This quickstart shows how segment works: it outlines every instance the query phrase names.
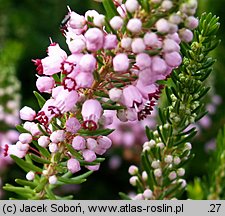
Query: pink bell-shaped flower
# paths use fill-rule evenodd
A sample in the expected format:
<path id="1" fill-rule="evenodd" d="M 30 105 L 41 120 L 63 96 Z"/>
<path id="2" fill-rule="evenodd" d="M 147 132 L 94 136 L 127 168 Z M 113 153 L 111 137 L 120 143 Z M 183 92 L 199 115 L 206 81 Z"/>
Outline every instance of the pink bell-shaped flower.
<path id="1" fill-rule="evenodd" d="M 73 158 L 69 159 L 67 162 L 67 166 L 68 170 L 72 173 L 75 173 L 81 170 L 80 164 L 79 161 Z"/>
<path id="2" fill-rule="evenodd" d="M 127 87 L 123 89 L 123 95 L 124 103 L 127 107 L 132 108 L 136 107 L 134 106 L 140 106 L 138 105 L 142 104 L 142 99 L 143 99 L 141 94 L 138 89 L 134 86 L 132 85 L 131 85 L 127 86 Z"/>
<path id="3" fill-rule="evenodd" d="M 100 118 L 102 115 L 103 110 L 101 105 L 99 101 L 94 99 L 89 99 L 91 100 L 86 100 L 83 105 L 82 108 L 81 114 L 82 114 L 84 122 L 83 124 L 84 128 L 91 130 L 93 130 L 97 129 L 97 123 Z"/>
<path id="4" fill-rule="evenodd" d="M 36 112 L 31 108 L 26 106 L 24 107 L 20 110 L 20 118 L 23 120 L 31 121 L 34 120 L 34 119 L 36 115 Z"/>

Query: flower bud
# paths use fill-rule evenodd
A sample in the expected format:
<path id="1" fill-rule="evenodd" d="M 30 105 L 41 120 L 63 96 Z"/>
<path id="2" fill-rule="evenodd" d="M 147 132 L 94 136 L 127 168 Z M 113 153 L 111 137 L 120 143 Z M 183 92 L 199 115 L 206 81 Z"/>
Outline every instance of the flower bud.
<path id="1" fill-rule="evenodd" d="M 115 72 L 126 72 L 128 70 L 129 66 L 129 60 L 126 54 L 122 53 L 118 54 L 113 58 L 113 67 Z"/>
<path id="2" fill-rule="evenodd" d="M 170 53 L 165 53 L 164 58 L 165 58 L 165 62 L 171 67 L 177 67 L 182 63 L 182 59 L 181 55 L 177 52 L 172 52 Z"/>
<path id="3" fill-rule="evenodd" d="M 138 169 L 137 166 L 132 165 L 130 166 L 128 171 L 130 175 L 136 175 L 138 173 Z"/>
<path id="4" fill-rule="evenodd" d="M 64 141 L 65 137 L 65 133 L 64 130 L 57 130 L 53 132 L 50 136 L 50 140 L 54 143 L 58 143 Z"/>
<path id="5" fill-rule="evenodd" d="M 71 28 L 75 29 L 79 29 L 83 28 L 86 22 L 85 17 L 78 14 L 74 12 L 70 12 L 70 20 L 69 18 L 68 24 L 69 24 Z"/>
<path id="6" fill-rule="evenodd" d="M 74 149 L 80 151 L 78 150 L 82 150 L 85 149 L 86 145 L 85 144 L 86 142 L 84 138 L 80 136 L 75 136 L 77 137 L 74 137 L 72 142 L 72 146 Z"/>
<path id="7" fill-rule="evenodd" d="M 154 172 L 155 177 L 156 177 L 160 178 L 162 175 L 162 171 L 159 167 L 158 169 L 155 169 Z"/>
<path id="8" fill-rule="evenodd" d="M 144 52 L 144 51 L 146 47 L 144 43 L 144 40 L 141 38 L 135 38 L 132 42 L 131 47 L 133 52 L 135 53 L 139 53 Z"/>
<path id="9" fill-rule="evenodd" d="M 185 149 L 191 150 L 192 148 L 192 147 L 191 143 L 187 142 L 186 144 L 185 142 Z"/>
<path id="10" fill-rule="evenodd" d="M 109 97 L 112 101 L 116 102 L 120 100 L 122 95 L 122 90 L 121 90 L 117 88 L 113 88 L 109 90 Z"/>
<path id="11" fill-rule="evenodd" d="M 143 171 L 142 174 L 142 179 L 143 181 L 147 181 L 148 179 L 148 175 L 146 171 Z"/>
<path id="12" fill-rule="evenodd" d="M 35 173 L 33 171 L 29 171 L 26 175 L 26 179 L 29 181 L 32 181 L 35 177 Z"/>
<path id="13" fill-rule="evenodd" d="M 153 194 L 151 190 L 150 189 L 146 189 L 143 194 L 144 198 L 149 199 L 151 199 Z"/>
<path id="14" fill-rule="evenodd" d="M 91 51 L 96 51 L 100 49 L 102 49 L 104 40 L 104 35 L 102 31 L 100 29 L 96 28 L 89 28 L 85 34 L 86 42 L 87 49 Z"/>
<path id="15" fill-rule="evenodd" d="M 111 27 L 115 30 L 119 30 L 123 25 L 123 19 L 119 16 L 114 16 L 110 21 L 110 23 Z"/>
<path id="16" fill-rule="evenodd" d="M 161 58 L 158 56 L 156 56 L 152 58 L 152 69 L 156 74 L 161 75 L 162 75 L 166 72 L 167 68 L 166 62 Z"/>
<path id="17" fill-rule="evenodd" d="M 129 122 L 130 121 L 136 121 L 137 119 L 137 113 L 135 109 L 133 108 L 129 109 L 127 109 L 126 112 L 126 116 Z"/>
<path id="18" fill-rule="evenodd" d="M 53 87 L 54 87 L 55 83 L 54 79 L 51 77 L 44 76 L 42 77 L 38 77 L 37 82 L 36 80 L 36 85 L 37 89 L 41 92 L 47 92 L 49 93 Z"/>
<path id="19" fill-rule="evenodd" d="M 169 34 L 173 34 L 177 32 L 178 30 L 178 25 L 170 23 L 169 24 Z"/>
<path id="20" fill-rule="evenodd" d="M 155 140 L 153 140 L 151 139 L 148 143 L 149 147 L 154 147 L 156 144 Z"/>
<path id="21" fill-rule="evenodd" d="M 93 73 L 95 69 L 96 65 L 96 60 L 94 56 L 90 54 L 85 54 L 81 59 L 79 65 L 82 72 L 86 72 Z"/>
<path id="22" fill-rule="evenodd" d="M 32 135 L 33 136 L 37 136 L 42 134 L 42 133 L 39 128 L 38 124 L 34 124 L 33 126 L 32 124 L 30 131 Z"/>
<path id="23" fill-rule="evenodd" d="M 49 184 L 56 184 L 57 182 L 57 177 L 54 175 L 53 175 L 49 177 Z"/>
<path id="24" fill-rule="evenodd" d="M 168 176 L 171 181 L 177 178 L 177 175 L 175 171 L 173 171 L 169 173 L 169 176 Z"/>
<path id="25" fill-rule="evenodd" d="M 193 16 L 189 16 L 185 21 L 185 27 L 187 27 L 187 28 L 192 30 L 198 27 L 199 22 L 198 19 Z"/>
<path id="26" fill-rule="evenodd" d="M 89 138 L 86 140 L 87 144 L 86 145 L 88 149 L 94 151 L 97 146 L 97 141 L 96 140 L 92 138 Z"/>
<path id="27" fill-rule="evenodd" d="M 168 0 L 164 0 L 161 5 L 162 8 L 167 11 L 171 9 L 173 6 L 173 5 L 172 1 Z"/>
<path id="28" fill-rule="evenodd" d="M 55 143 L 50 143 L 48 147 L 49 147 L 49 151 L 52 153 L 56 153 L 58 150 L 58 145 Z"/>
<path id="29" fill-rule="evenodd" d="M 50 142 L 50 140 L 48 136 L 40 136 L 38 140 L 38 143 L 41 147 L 45 147 L 43 148 L 47 147 Z"/>
<path id="30" fill-rule="evenodd" d="M 174 52 L 174 51 L 178 52 L 180 51 L 180 47 L 174 40 L 170 39 L 165 39 L 163 42 L 163 51 L 167 53 L 170 52 Z"/>
<path id="31" fill-rule="evenodd" d="M 33 139 L 31 135 L 32 134 L 27 133 L 23 133 L 19 135 L 19 141 L 24 144 L 27 143 L 31 143 Z"/>
<path id="32" fill-rule="evenodd" d="M 88 170 L 93 171 L 98 171 L 100 167 L 100 164 L 96 164 L 98 165 L 93 165 L 85 166 Z"/>
<path id="33" fill-rule="evenodd" d="M 163 33 L 168 33 L 169 29 L 169 24 L 167 20 L 163 18 L 159 19 L 156 23 L 156 27 L 158 32 Z"/>
<path id="34" fill-rule="evenodd" d="M 27 152 L 29 149 L 29 145 L 25 143 L 21 143 L 23 142 L 18 141 L 16 144 L 17 149 L 20 151 L 22 151 Z"/>
<path id="35" fill-rule="evenodd" d="M 172 163 L 173 159 L 173 156 L 171 155 L 167 155 L 164 160 L 165 162 L 166 163 L 168 164 Z"/>
<path id="36" fill-rule="evenodd" d="M 118 41 L 116 35 L 111 34 L 107 34 L 105 37 L 104 44 L 104 49 L 110 49 L 108 50 L 112 49 L 115 49 L 117 47 Z"/>
<path id="37" fill-rule="evenodd" d="M 187 184 L 186 182 L 187 181 L 183 179 L 179 179 L 178 182 L 179 183 L 181 183 L 181 187 L 184 188 L 185 188 Z"/>
<path id="38" fill-rule="evenodd" d="M 177 14 L 174 14 L 170 15 L 169 19 L 170 23 L 178 25 L 180 24 L 182 20 L 181 21 L 181 16 Z"/>
<path id="39" fill-rule="evenodd" d="M 152 168 L 156 169 L 160 167 L 160 161 L 156 160 L 158 161 L 153 161 L 151 164 Z"/>
<path id="40" fill-rule="evenodd" d="M 177 156 L 175 156 L 174 159 L 174 164 L 177 165 L 181 162 L 181 159 Z"/>
<path id="41" fill-rule="evenodd" d="M 131 47 L 132 39 L 128 37 L 124 37 L 126 38 L 122 38 L 121 43 L 121 47 L 127 50 L 131 49 Z"/>
<path id="42" fill-rule="evenodd" d="M 187 43 L 191 42 L 193 38 L 193 34 L 192 31 L 191 31 L 188 29 L 182 28 L 184 29 L 179 30 L 179 35 L 181 40 Z"/>
<path id="43" fill-rule="evenodd" d="M 72 173 L 75 173 L 81 170 L 80 164 L 79 161 L 73 158 L 69 159 L 67 162 L 67 166 L 68 170 Z"/>
<path id="44" fill-rule="evenodd" d="M 36 116 L 36 112 L 32 109 L 29 107 L 26 106 L 24 107 L 20 110 L 20 118 L 23 120 L 31 121 L 34 120 L 35 116 Z"/>
<path id="45" fill-rule="evenodd" d="M 175 33 L 167 35 L 167 38 L 170 39 L 174 40 L 177 44 L 180 44 L 181 42 L 181 40 L 178 34 L 179 33 Z"/>
<path id="46" fill-rule="evenodd" d="M 136 176 L 132 176 L 129 181 L 132 186 L 136 186 L 138 179 L 138 177 Z"/>
<path id="47" fill-rule="evenodd" d="M 159 40 L 158 41 L 158 37 L 156 33 L 148 32 L 144 35 L 144 42 L 146 46 L 155 47 Z"/>
<path id="48" fill-rule="evenodd" d="M 89 10 L 85 12 L 85 19 L 88 20 L 88 17 L 93 18 L 97 17 L 98 15 L 99 17 L 99 13 L 95 10 Z M 100 2 L 100 1 L 99 0 L 99 2 Z"/>
<path id="49" fill-rule="evenodd" d="M 185 175 L 185 169 L 181 168 L 180 167 L 177 171 L 178 176 L 180 176 L 180 177 Z"/>
<path id="50" fill-rule="evenodd" d="M 101 14 L 100 14 L 96 16 L 95 15 L 93 21 L 94 25 L 98 27 L 102 27 L 105 23 L 105 16 Z"/>
<path id="51" fill-rule="evenodd" d="M 90 88 L 92 86 L 94 79 L 93 74 L 84 72 L 80 72 L 75 78 L 76 84 L 78 89 L 79 88 Z"/>
<path id="52" fill-rule="evenodd" d="M 85 161 L 90 162 L 94 162 L 92 161 L 96 160 L 96 153 L 95 155 L 94 151 L 90 150 L 84 150 L 82 153 L 83 156 Z"/>
<path id="53" fill-rule="evenodd" d="M 67 40 L 67 44 L 69 49 L 72 54 L 76 54 L 81 52 L 85 49 L 86 45 L 86 44 L 83 38 L 80 38 L 78 37 L 73 40 Z"/>
<path id="54" fill-rule="evenodd" d="M 138 33 L 141 32 L 142 28 L 142 23 L 140 19 L 136 18 L 133 18 L 129 20 L 127 24 L 127 28 L 130 32 L 134 33 Z"/>
<path id="55" fill-rule="evenodd" d="M 104 149 L 108 149 L 112 146 L 112 142 L 111 139 L 106 136 L 101 136 L 97 138 L 97 142 L 99 147 Z"/>
<path id="56" fill-rule="evenodd" d="M 48 171 L 47 170 L 43 170 L 42 173 L 45 177 L 46 176 L 48 175 Z"/>
<path id="57" fill-rule="evenodd" d="M 144 200 L 143 194 L 140 193 L 138 194 L 134 197 L 134 200 Z"/>
<path id="58" fill-rule="evenodd" d="M 80 123 L 75 117 L 70 117 L 72 118 L 67 119 L 66 124 L 66 131 L 74 134 L 81 128 L 81 124 Z"/>
<path id="59" fill-rule="evenodd" d="M 139 53 L 136 57 L 136 64 L 140 70 L 142 70 L 150 67 L 151 65 L 151 59 L 149 55 L 145 53 Z"/>
<path id="60" fill-rule="evenodd" d="M 139 7 L 139 4 L 137 0 L 127 0 L 125 3 L 126 10 L 131 13 L 135 12 Z"/>
<path id="61" fill-rule="evenodd" d="M 31 127 L 36 124 L 34 122 L 30 122 L 28 121 L 24 123 L 23 126 L 24 129 L 30 132 L 31 131 Z"/>
<path id="62" fill-rule="evenodd" d="M 97 145 L 94 151 L 95 153 L 99 155 L 103 155 L 107 150 L 108 149 L 102 148 L 98 145 L 98 147 Z"/>
<path id="63" fill-rule="evenodd" d="M 106 111 L 104 111 L 104 113 L 100 119 L 99 122 L 101 125 L 107 126 L 112 124 L 113 122 L 113 115 Z"/>
<path id="64" fill-rule="evenodd" d="M 160 142 L 155 145 L 161 149 L 163 149 L 165 147 L 164 143 Z"/>

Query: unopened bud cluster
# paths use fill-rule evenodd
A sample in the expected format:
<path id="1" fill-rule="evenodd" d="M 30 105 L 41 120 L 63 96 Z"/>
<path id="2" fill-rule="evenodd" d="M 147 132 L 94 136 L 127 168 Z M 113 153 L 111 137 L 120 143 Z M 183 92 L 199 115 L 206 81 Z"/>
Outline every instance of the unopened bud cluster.
<path id="1" fill-rule="evenodd" d="M 156 142 L 154 139 L 144 143 L 143 148 L 143 154 L 145 158 L 145 163 L 149 164 L 148 168 L 141 171 L 134 165 L 130 166 L 129 170 L 129 174 L 133 176 L 130 179 L 130 184 L 135 187 L 137 187 L 138 191 L 143 191 L 143 194 L 138 194 L 133 199 L 158 199 L 165 187 L 165 190 L 169 190 L 170 187 L 177 185 L 177 190 L 182 190 L 186 186 L 186 182 L 183 178 L 185 174 L 185 169 L 180 165 L 189 159 L 190 153 L 191 148 L 192 148 L 190 143 L 186 143 L 178 148 L 175 147 L 171 149 L 171 153 L 167 153 L 168 149 L 164 143 L 160 142 Z M 164 198 L 170 199 L 175 197 L 175 194 L 170 194 Z M 151 196 L 146 197 L 144 194 L 148 192 L 145 191 L 151 191 Z M 149 182 L 155 183 L 154 187 L 150 188 Z"/>

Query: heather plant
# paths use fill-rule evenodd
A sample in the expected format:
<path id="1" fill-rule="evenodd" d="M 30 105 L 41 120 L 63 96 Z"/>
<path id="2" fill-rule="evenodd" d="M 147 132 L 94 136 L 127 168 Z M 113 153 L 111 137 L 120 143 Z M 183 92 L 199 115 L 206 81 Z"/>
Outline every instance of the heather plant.
<path id="1" fill-rule="evenodd" d="M 62 197 L 56 195 L 54 189 L 66 184 L 80 184 L 86 181 L 87 177 L 100 168 L 100 164 L 104 161 L 103 154 L 111 147 L 112 142 L 109 136 L 115 130 L 108 126 L 113 123 L 113 114 L 122 122 L 139 122 L 150 116 L 161 95 L 165 95 L 165 99 L 158 111 L 160 122 L 156 130 L 152 131 L 146 127 L 148 141 L 144 143 L 140 169 L 135 166 L 130 167 L 129 172 L 132 176 L 129 182 L 137 188 L 137 194 L 133 199 L 167 199 L 178 198 L 187 186 L 183 177 L 186 171 L 183 167 L 192 157 L 190 140 L 196 133 L 195 128 L 187 129 L 190 124 L 200 119 L 205 113 L 204 107 L 201 100 L 209 89 L 204 85 L 204 81 L 210 73 L 214 60 L 207 55 L 219 44 L 215 36 L 219 26 L 218 18 L 205 14 L 201 17 L 200 21 L 194 16 L 197 8 L 197 0 L 150 0 L 132 0 L 122 1 L 102 0 L 106 15 L 100 14 L 94 10 L 89 10 L 84 15 L 80 15 L 68 8 L 68 12 L 61 24 L 60 29 L 66 40 L 68 51 L 63 50 L 58 43 L 51 39 L 47 52 L 47 56 L 42 59 L 33 59 L 37 72 L 36 86 L 38 91 L 33 91 L 41 109 L 37 111 L 25 105 L 20 111 L 20 117 L 24 122 L 16 127 L 20 133 L 19 138 L 15 145 L 4 145 L 4 156 L 10 156 L 26 173 L 26 180 L 20 179 L 14 180 L 21 186 L 5 185 L 3 189 L 15 192 L 18 198 L 27 199 L 72 199 L 72 196 Z M 124 198 L 129 197 L 121 193 Z"/>
<path id="2" fill-rule="evenodd" d="M 215 61 L 207 55 L 219 42 L 213 33 L 219 29 L 218 20 L 215 16 L 203 14 L 200 20 L 199 26 L 195 31 L 195 36 L 191 44 L 183 44 L 183 48 L 181 52 L 183 53 L 183 64 L 171 74 L 171 83 L 165 87 L 165 92 L 168 103 L 168 107 L 159 108 L 159 115 L 161 124 L 158 125 L 156 130 L 146 129 L 147 135 L 150 141 L 143 143 L 142 164 L 143 168 L 139 171 L 137 167 L 131 165 L 129 172 L 132 176 L 129 183 L 137 187 L 138 194 L 133 198 L 138 199 L 168 199 L 179 198 L 186 187 L 186 181 L 182 178 L 185 174 L 184 165 L 194 156 L 191 152 L 192 146 L 190 142 L 191 138 L 196 135 L 196 127 L 188 127 L 205 115 L 204 105 L 200 102 L 210 88 L 205 87 L 204 82 L 212 70 L 211 66 Z"/>
<path id="3" fill-rule="evenodd" d="M 4 155 L 4 151 L 2 151 L 6 143 L 10 146 L 17 141 L 19 134 L 15 129 L 15 125 L 20 123 L 19 115 L 20 99 L 20 83 L 16 76 L 16 65 L 19 57 L 21 53 L 22 47 L 18 42 L 12 41 L 5 41 L 6 45 L 0 48 L 0 62 L 1 70 L 0 75 L 1 73 L 0 80 L 0 168 L 0 178 L 4 176 L 4 174 L 9 166 L 14 161 L 8 156 Z M 0 191 L 0 197 L 2 197 L 2 193 Z M 12 49 L 14 53 L 12 55 Z"/>

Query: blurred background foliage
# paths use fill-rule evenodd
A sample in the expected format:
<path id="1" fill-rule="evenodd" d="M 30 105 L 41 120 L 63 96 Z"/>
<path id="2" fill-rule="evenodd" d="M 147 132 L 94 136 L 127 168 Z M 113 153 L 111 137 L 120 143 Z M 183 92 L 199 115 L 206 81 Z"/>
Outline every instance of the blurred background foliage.
<path id="1" fill-rule="evenodd" d="M 60 43 L 66 50 L 65 41 L 59 30 L 59 26 L 62 20 L 67 13 L 67 4 L 73 10 L 81 14 L 90 9 L 102 10 L 101 5 L 91 0 L 0 0 L 0 53 L 7 47 L 12 50 L 6 52 L 13 54 L 18 52 L 14 46 L 8 46 L 11 42 L 16 43 L 20 49 L 20 54 L 16 61 L 9 57 L 9 64 L 15 65 L 16 69 L 16 77 L 21 81 L 21 107 L 26 105 L 37 109 L 37 104 L 32 92 L 36 89 L 35 84 L 35 68 L 30 59 L 43 58 L 46 54 L 46 49 L 49 44 L 49 36 L 54 41 Z M 201 188 L 199 188 L 197 176 L 201 179 L 201 177 L 206 175 L 209 169 L 208 164 L 209 156 L 213 153 L 207 149 L 214 149 L 214 140 L 219 130 L 225 124 L 225 93 L 224 88 L 225 78 L 224 74 L 225 68 L 225 40 L 223 40 L 225 32 L 225 23 L 224 8 L 225 0 L 199 0 L 199 13 L 210 11 L 220 17 L 221 29 L 220 27 L 219 37 L 222 41 L 220 45 L 213 54 L 217 61 L 214 67 L 215 71 L 207 84 L 212 88 L 206 103 L 210 103 L 212 95 L 219 95 L 222 99 L 222 103 L 216 108 L 216 112 L 210 115 L 211 123 L 209 127 L 201 127 L 201 131 L 193 142 L 193 151 L 196 155 L 187 168 L 186 178 L 188 182 L 195 182 L 196 191 L 191 191 L 192 197 L 201 199 Z M 107 159 L 103 164 L 101 169 L 90 177 L 87 182 L 80 186 L 72 185 L 65 187 L 60 192 L 69 193 L 73 190 L 76 199 L 119 199 L 118 191 L 129 192 L 131 188 L 129 184 L 129 176 L 127 172 L 129 165 L 136 163 L 138 164 L 138 159 L 134 153 L 137 149 L 125 149 L 117 147 L 113 149 L 106 155 Z M 17 166 L 11 165 L 3 175 L 3 181 L 12 182 L 17 177 L 25 175 Z M 11 195 L 6 192 L 2 198 L 6 199 Z M 2 72 L 0 64 L 0 77 Z"/>

